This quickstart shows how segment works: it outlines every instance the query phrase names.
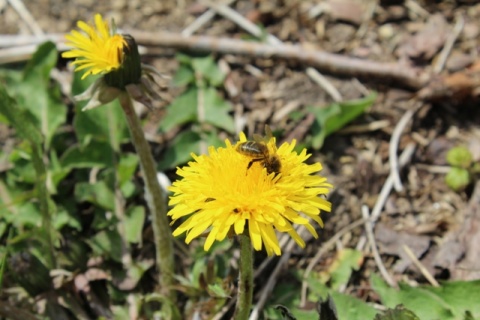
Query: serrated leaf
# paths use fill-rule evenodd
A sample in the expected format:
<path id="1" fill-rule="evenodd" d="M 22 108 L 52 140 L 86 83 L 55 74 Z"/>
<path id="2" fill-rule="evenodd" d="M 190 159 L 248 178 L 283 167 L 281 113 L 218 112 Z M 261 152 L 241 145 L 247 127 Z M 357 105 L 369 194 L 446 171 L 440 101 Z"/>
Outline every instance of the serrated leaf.
<path id="1" fill-rule="evenodd" d="M 116 229 L 111 230 L 107 230 L 101 231 L 95 235 L 89 240 L 87 241 L 92 248 L 95 253 L 99 255 L 107 256 L 118 262 L 122 262 L 122 242 L 121 238 Z"/>
<path id="2" fill-rule="evenodd" d="M 211 55 L 204 57 L 197 57 L 192 59 L 192 67 L 196 73 L 200 75 L 200 76 L 208 81 L 210 85 L 215 87 L 220 85 L 224 82 L 225 75 L 219 68 Z"/>
<path id="3" fill-rule="evenodd" d="M 174 100 L 167 108 L 167 114 L 160 124 L 160 130 L 167 132 L 174 127 L 188 123 L 198 121 L 199 115 L 199 110 L 196 108 L 201 108 L 203 115 L 200 116 L 204 119 L 204 121 L 232 133 L 234 132 L 234 125 L 233 120 L 229 113 L 232 109 L 230 104 L 222 98 L 220 97 L 215 88 L 209 87 L 202 89 L 194 87 L 188 89 L 181 95 Z M 202 106 L 198 106 L 198 98 L 199 94 L 203 94 L 202 101 Z"/>
<path id="4" fill-rule="evenodd" d="M 324 108 L 314 107 L 309 107 L 307 110 L 315 115 L 315 122 L 312 126 L 312 132 L 313 136 L 312 141 L 312 145 L 315 149 L 319 149 L 323 144 L 325 138 L 329 135 L 339 130 L 363 113 L 366 109 L 372 105 L 376 98 L 376 93 L 373 93 L 364 98 L 355 100 L 332 104 Z"/>
<path id="5" fill-rule="evenodd" d="M 448 186 L 454 190 L 457 191 L 463 190 L 464 188 L 470 184 L 471 178 L 470 173 L 465 169 L 456 167 L 452 167 L 449 171 L 445 177 L 445 181 Z"/>
<path id="6" fill-rule="evenodd" d="M 27 110 L 29 110 L 34 117 L 36 126 L 41 132 L 45 138 L 46 146 L 48 148 L 52 138 L 59 126 L 65 123 L 67 110 L 66 106 L 62 103 L 59 85 L 50 80 L 50 73 L 56 64 L 58 53 L 54 43 L 50 42 L 46 42 L 38 47 L 37 51 L 35 52 L 24 70 L 22 82 L 18 84 L 16 90 L 19 104 Z"/>
<path id="7" fill-rule="evenodd" d="M 160 130 L 166 132 L 170 130 L 176 126 L 184 124 L 189 122 L 196 121 L 197 117 L 197 96 L 198 92 L 196 88 L 189 88 L 183 93 L 174 100 L 167 108 L 167 114 L 160 124 Z"/>
<path id="8" fill-rule="evenodd" d="M 234 133 L 234 123 L 233 118 L 228 114 L 232 109 L 230 103 L 221 98 L 217 91 L 211 87 L 203 89 L 203 93 L 205 116 L 205 121 L 227 131 L 227 132 Z"/>
<path id="9" fill-rule="evenodd" d="M 331 296 L 336 307 L 338 315 L 338 319 L 360 320 L 369 319 L 373 319 L 373 318 L 377 312 L 374 308 L 363 301 L 354 297 L 337 292 L 326 287 L 320 280 L 315 278 L 312 273 L 307 280 L 308 287 L 312 290 L 312 295 L 315 298 L 309 297 L 310 301 L 314 302 L 320 297 L 326 298 L 329 294 Z"/>
<path id="10" fill-rule="evenodd" d="M 384 305 L 390 308 L 394 308 L 397 305 L 401 304 L 413 312 L 421 319 L 459 320 L 463 318 L 467 310 L 475 317 L 480 317 L 480 286 L 480 280 L 472 281 L 445 282 L 439 287 L 422 286 L 420 287 L 411 287 L 401 283 L 398 290 L 387 286 L 377 275 L 372 275 L 371 282 L 373 288 L 379 295 Z"/>
<path id="11" fill-rule="evenodd" d="M 89 101 L 82 101 L 76 104 L 75 109 L 76 113 L 73 123 L 77 137 L 82 145 L 87 144 L 91 137 L 98 141 L 108 142 L 113 150 L 119 150 L 120 143 L 125 142 L 129 140 L 129 134 L 128 129 L 123 111 L 117 98 L 115 100 L 105 105 L 85 111 L 81 111 Z M 80 73 L 76 72 L 74 75 L 74 81 L 72 85 L 72 94 L 78 94 L 83 92 L 95 81 L 95 77 L 88 77 L 82 81 Z"/>
<path id="12" fill-rule="evenodd" d="M 191 153 L 198 153 L 201 139 L 197 133 L 190 131 L 185 131 L 177 135 L 173 141 L 171 147 L 167 149 L 165 155 L 159 163 L 158 166 L 160 170 L 164 170 L 169 168 L 173 168 L 190 160 L 191 160 Z"/>
<path id="13" fill-rule="evenodd" d="M 40 132 L 37 128 L 34 117 L 31 112 L 19 106 L 15 100 L 7 93 L 4 86 L 0 86 L 0 112 L 16 130 L 17 134 L 22 137 L 28 140 L 37 145 L 41 145 L 43 141 L 43 138 Z"/>
<path id="14" fill-rule="evenodd" d="M 114 211 L 114 194 L 112 189 L 108 186 L 106 182 L 102 180 L 96 183 L 92 184 L 85 182 L 77 183 L 75 187 L 75 197 L 78 202 L 89 202 L 110 211 Z"/>
<path id="15" fill-rule="evenodd" d="M 374 320 L 421 320 L 413 312 L 407 309 L 405 309 L 401 304 L 400 306 L 396 306 L 395 309 L 389 309 L 383 313 L 382 314 L 378 314 L 376 315 Z"/>
<path id="16" fill-rule="evenodd" d="M 88 168 L 99 167 L 97 168 L 112 167 L 114 164 L 114 152 L 111 146 L 111 144 L 105 141 L 98 141 L 95 139 L 88 139 L 83 146 L 78 144 L 71 147 L 62 155 L 60 162 L 62 167 L 71 169 L 76 168 Z"/>
<path id="17" fill-rule="evenodd" d="M 121 155 L 121 157 L 119 161 L 117 170 L 118 174 L 118 183 L 121 185 L 131 180 L 137 169 L 139 161 L 138 155 L 136 154 L 130 153 L 126 153 Z"/>
<path id="18" fill-rule="evenodd" d="M 194 71 L 190 68 L 192 67 L 182 64 L 181 64 L 175 74 L 173 80 L 173 84 L 176 86 L 186 86 L 186 85 L 195 83 L 195 76 Z"/>
<path id="19" fill-rule="evenodd" d="M 175 56 L 176 59 L 179 63 L 187 65 L 191 65 L 192 61 L 192 57 L 189 55 L 182 53 L 177 53 Z"/>
<path id="20" fill-rule="evenodd" d="M 142 232 L 145 219 L 145 211 L 144 207 L 140 206 L 135 206 L 127 209 L 126 214 L 125 224 L 127 227 L 125 230 L 125 236 L 127 241 L 131 243 L 137 243 L 141 242 Z"/>
<path id="21" fill-rule="evenodd" d="M 339 289 L 343 285 L 347 284 L 351 276 L 353 270 L 358 270 L 363 263 L 363 253 L 359 251 L 347 248 L 347 249 L 338 251 L 334 261 L 332 262 L 327 270 L 321 273 L 321 277 L 325 284 L 329 279 L 331 288 L 335 290 Z"/>

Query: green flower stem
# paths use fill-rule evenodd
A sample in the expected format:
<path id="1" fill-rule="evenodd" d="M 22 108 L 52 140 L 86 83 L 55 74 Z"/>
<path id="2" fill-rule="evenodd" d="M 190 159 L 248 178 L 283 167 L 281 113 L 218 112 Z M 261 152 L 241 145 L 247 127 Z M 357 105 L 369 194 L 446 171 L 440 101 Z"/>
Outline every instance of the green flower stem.
<path id="1" fill-rule="evenodd" d="M 145 197 L 151 213 L 156 252 L 156 260 L 159 271 L 159 282 L 162 293 L 169 297 L 173 303 L 175 300 L 175 292 L 172 290 L 174 271 L 173 243 L 167 215 L 166 195 L 163 191 L 158 182 L 156 169 L 149 144 L 146 140 L 144 134 L 140 121 L 135 112 L 131 97 L 126 93 L 122 93 L 119 98 L 122 107 L 126 116 L 132 140 L 139 158 L 143 177 L 145 184 Z"/>
<path id="2" fill-rule="evenodd" d="M 235 320 L 247 320 L 249 317 L 252 304 L 253 294 L 253 252 L 250 238 L 248 234 L 239 234 L 240 250 L 239 279 L 237 302 L 234 317 Z"/>

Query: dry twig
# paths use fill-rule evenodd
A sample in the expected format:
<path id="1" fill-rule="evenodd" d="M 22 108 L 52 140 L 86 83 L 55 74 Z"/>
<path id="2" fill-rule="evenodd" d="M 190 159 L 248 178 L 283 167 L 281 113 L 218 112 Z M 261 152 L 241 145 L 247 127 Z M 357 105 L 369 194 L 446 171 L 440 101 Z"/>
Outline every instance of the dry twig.
<path id="1" fill-rule="evenodd" d="M 361 212 L 363 217 L 365 221 L 365 230 L 371 249 L 373 256 L 381 275 L 388 284 L 392 287 L 397 287 L 397 285 L 386 269 L 381 258 L 377 248 L 375 238 L 373 232 L 373 223 L 369 220 L 370 216 L 369 210 L 366 205 L 362 205 Z"/>
<path id="2" fill-rule="evenodd" d="M 413 109 L 407 110 L 398 122 L 394 129 L 390 140 L 389 149 L 390 175 L 393 179 L 393 183 L 394 187 L 397 192 L 401 192 L 403 188 L 400 177 L 397 154 L 400 138 L 407 124 L 413 116 L 417 110 L 421 107 L 422 104 L 417 104 Z"/>
<path id="3" fill-rule="evenodd" d="M 372 210 L 371 215 L 372 223 L 374 223 L 379 217 L 383 207 L 393 186 L 393 176 L 390 174 L 387 178 L 383 186 L 376 202 Z M 400 168 L 406 165 L 410 160 L 412 156 L 415 149 L 415 144 L 411 143 L 411 144 L 407 145 L 403 151 L 399 159 L 399 164 Z M 359 240 L 356 247 L 357 250 L 363 250 L 364 246 L 366 242 L 366 238 L 364 234 Z"/>
<path id="4" fill-rule="evenodd" d="M 383 80 L 395 81 L 400 84 L 416 89 L 421 88 L 429 79 L 428 74 L 420 74 L 419 70 L 395 63 L 384 63 L 349 57 L 316 50 L 299 45 L 283 44 L 272 45 L 225 38 L 216 38 L 204 36 L 180 37 L 176 34 L 164 33 L 156 33 L 134 30 L 130 30 L 130 34 L 136 39 L 137 43 L 148 46 L 205 52 L 217 52 L 251 56 L 263 58 L 277 58 L 293 60 L 316 67 L 324 71 L 339 74 L 354 76 L 360 76 Z"/>
<path id="5" fill-rule="evenodd" d="M 37 36 L 41 36 L 45 33 L 43 31 L 34 18 L 25 6 L 21 0 L 8 0 L 12 7 L 16 10 L 20 17 L 26 24 L 33 34 Z"/>
<path id="6" fill-rule="evenodd" d="M 435 287 L 439 287 L 439 284 L 435 279 L 422 264 L 408 246 L 404 244 L 403 246 L 402 244 L 402 248 L 407 255 L 408 255 L 412 262 L 420 271 L 424 276 L 430 283 L 431 285 Z"/>
<path id="7" fill-rule="evenodd" d="M 448 57 L 457 39 L 460 35 L 464 27 L 465 22 L 463 17 L 459 16 L 452 32 L 447 39 L 445 44 L 433 68 L 434 73 L 438 74 L 442 71 Z"/>

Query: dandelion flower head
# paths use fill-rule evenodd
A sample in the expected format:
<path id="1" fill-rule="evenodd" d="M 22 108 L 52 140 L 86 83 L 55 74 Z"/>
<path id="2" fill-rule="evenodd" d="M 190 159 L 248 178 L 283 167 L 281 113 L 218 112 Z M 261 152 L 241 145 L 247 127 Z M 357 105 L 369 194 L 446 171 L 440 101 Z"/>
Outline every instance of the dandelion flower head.
<path id="1" fill-rule="evenodd" d="M 170 189 L 173 193 L 168 204 L 174 207 L 167 214 L 172 217 L 174 224 L 178 219 L 187 218 L 173 232 L 174 237 L 186 232 L 186 244 L 207 232 L 204 248 L 207 252 L 215 241 L 222 241 L 227 235 L 248 233 L 254 249 L 260 251 L 264 245 L 268 255 L 281 255 L 281 250 L 276 233 L 288 233 L 301 247 L 305 247 L 305 242 L 294 229 L 294 225 L 304 225 L 314 237 L 318 237 L 312 221 L 323 227 L 323 223 L 320 216 L 321 211 L 329 212 L 332 204 L 323 197 L 331 187 L 326 178 L 316 174 L 323 169 L 320 163 L 308 164 L 304 162 L 311 156 L 304 149 L 301 153 L 294 152 L 295 142 L 283 143 L 277 150 L 275 138 L 271 138 L 265 143 L 270 153 L 276 153 L 281 162 L 281 173 L 269 173 L 261 161 L 251 162 L 252 158 L 237 151 L 239 145 L 247 141 L 246 136 L 241 132 L 240 139 L 234 146 L 229 140 L 225 141 L 226 146 L 216 149 L 210 146 L 208 155 L 192 155 L 194 161 L 189 162 L 187 166 L 177 169 L 177 174 L 183 178 L 174 182 Z"/>
<path id="2" fill-rule="evenodd" d="M 95 24 L 94 26 L 81 21 L 77 21 L 77 26 L 82 32 L 73 29 L 70 34 L 66 35 L 67 40 L 66 45 L 74 48 L 63 53 L 61 57 L 68 58 L 73 58 L 77 59 L 72 63 L 76 66 L 75 71 L 86 70 L 82 78 L 83 79 L 89 75 L 104 74 L 117 69 L 121 66 L 123 59 L 123 48 L 128 45 L 124 38 L 120 34 L 116 34 L 109 26 L 108 22 L 104 20 L 100 14 L 96 14 L 94 18 Z"/>

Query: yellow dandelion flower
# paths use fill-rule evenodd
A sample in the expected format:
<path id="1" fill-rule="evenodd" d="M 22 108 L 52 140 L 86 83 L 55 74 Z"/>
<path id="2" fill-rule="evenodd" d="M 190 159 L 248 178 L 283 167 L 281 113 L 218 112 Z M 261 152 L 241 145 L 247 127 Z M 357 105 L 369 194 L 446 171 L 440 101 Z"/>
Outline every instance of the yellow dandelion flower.
<path id="1" fill-rule="evenodd" d="M 67 43 L 65 44 L 74 48 L 63 53 L 61 57 L 68 58 L 73 58 L 77 59 L 73 63 L 76 67 L 74 71 L 87 70 L 82 79 L 91 74 L 105 74 L 117 69 L 121 66 L 123 59 L 123 48 L 128 45 L 123 36 L 112 32 L 107 22 L 103 20 L 101 14 L 96 14 L 94 18 L 95 26 L 86 23 L 82 21 L 77 22 L 78 28 L 84 32 L 72 30 L 70 34 L 66 35 Z"/>
<path id="2" fill-rule="evenodd" d="M 252 158 L 237 151 L 238 144 L 248 141 L 242 132 L 239 140 L 234 146 L 229 140 L 225 141 L 226 147 L 218 148 L 210 147 L 208 155 L 191 155 L 195 159 L 186 166 L 177 170 L 177 174 L 184 178 L 173 183 L 170 189 L 174 194 L 170 198 L 169 205 L 175 206 L 167 214 L 175 221 L 183 217 L 188 217 L 172 234 L 177 236 L 186 232 L 186 244 L 206 232 L 208 232 L 204 247 L 207 252 L 214 242 L 223 240 L 228 235 L 234 233 L 238 235 L 248 231 L 254 250 L 261 250 L 264 245 L 268 255 L 280 255 L 281 251 L 276 232 L 287 232 L 302 248 L 306 244 L 295 230 L 293 224 L 304 225 L 314 237 L 318 237 L 316 230 L 311 224 L 312 220 L 324 227 L 319 212 L 331 210 L 331 203 L 321 196 L 327 194 L 331 187 L 326 178 L 315 174 L 323 169 L 320 163 L 308 164 L 304 162 L 311 156 L 304 150 L 299 153 L 293 151 L 296 142 L 284 143 L 277 150 L 275 138 L 270 138 L 266 144 L 270 153 L 276 153 L 281 163 L 280 173 L 269 172 L 262 161 L 251 162 Z"/>

